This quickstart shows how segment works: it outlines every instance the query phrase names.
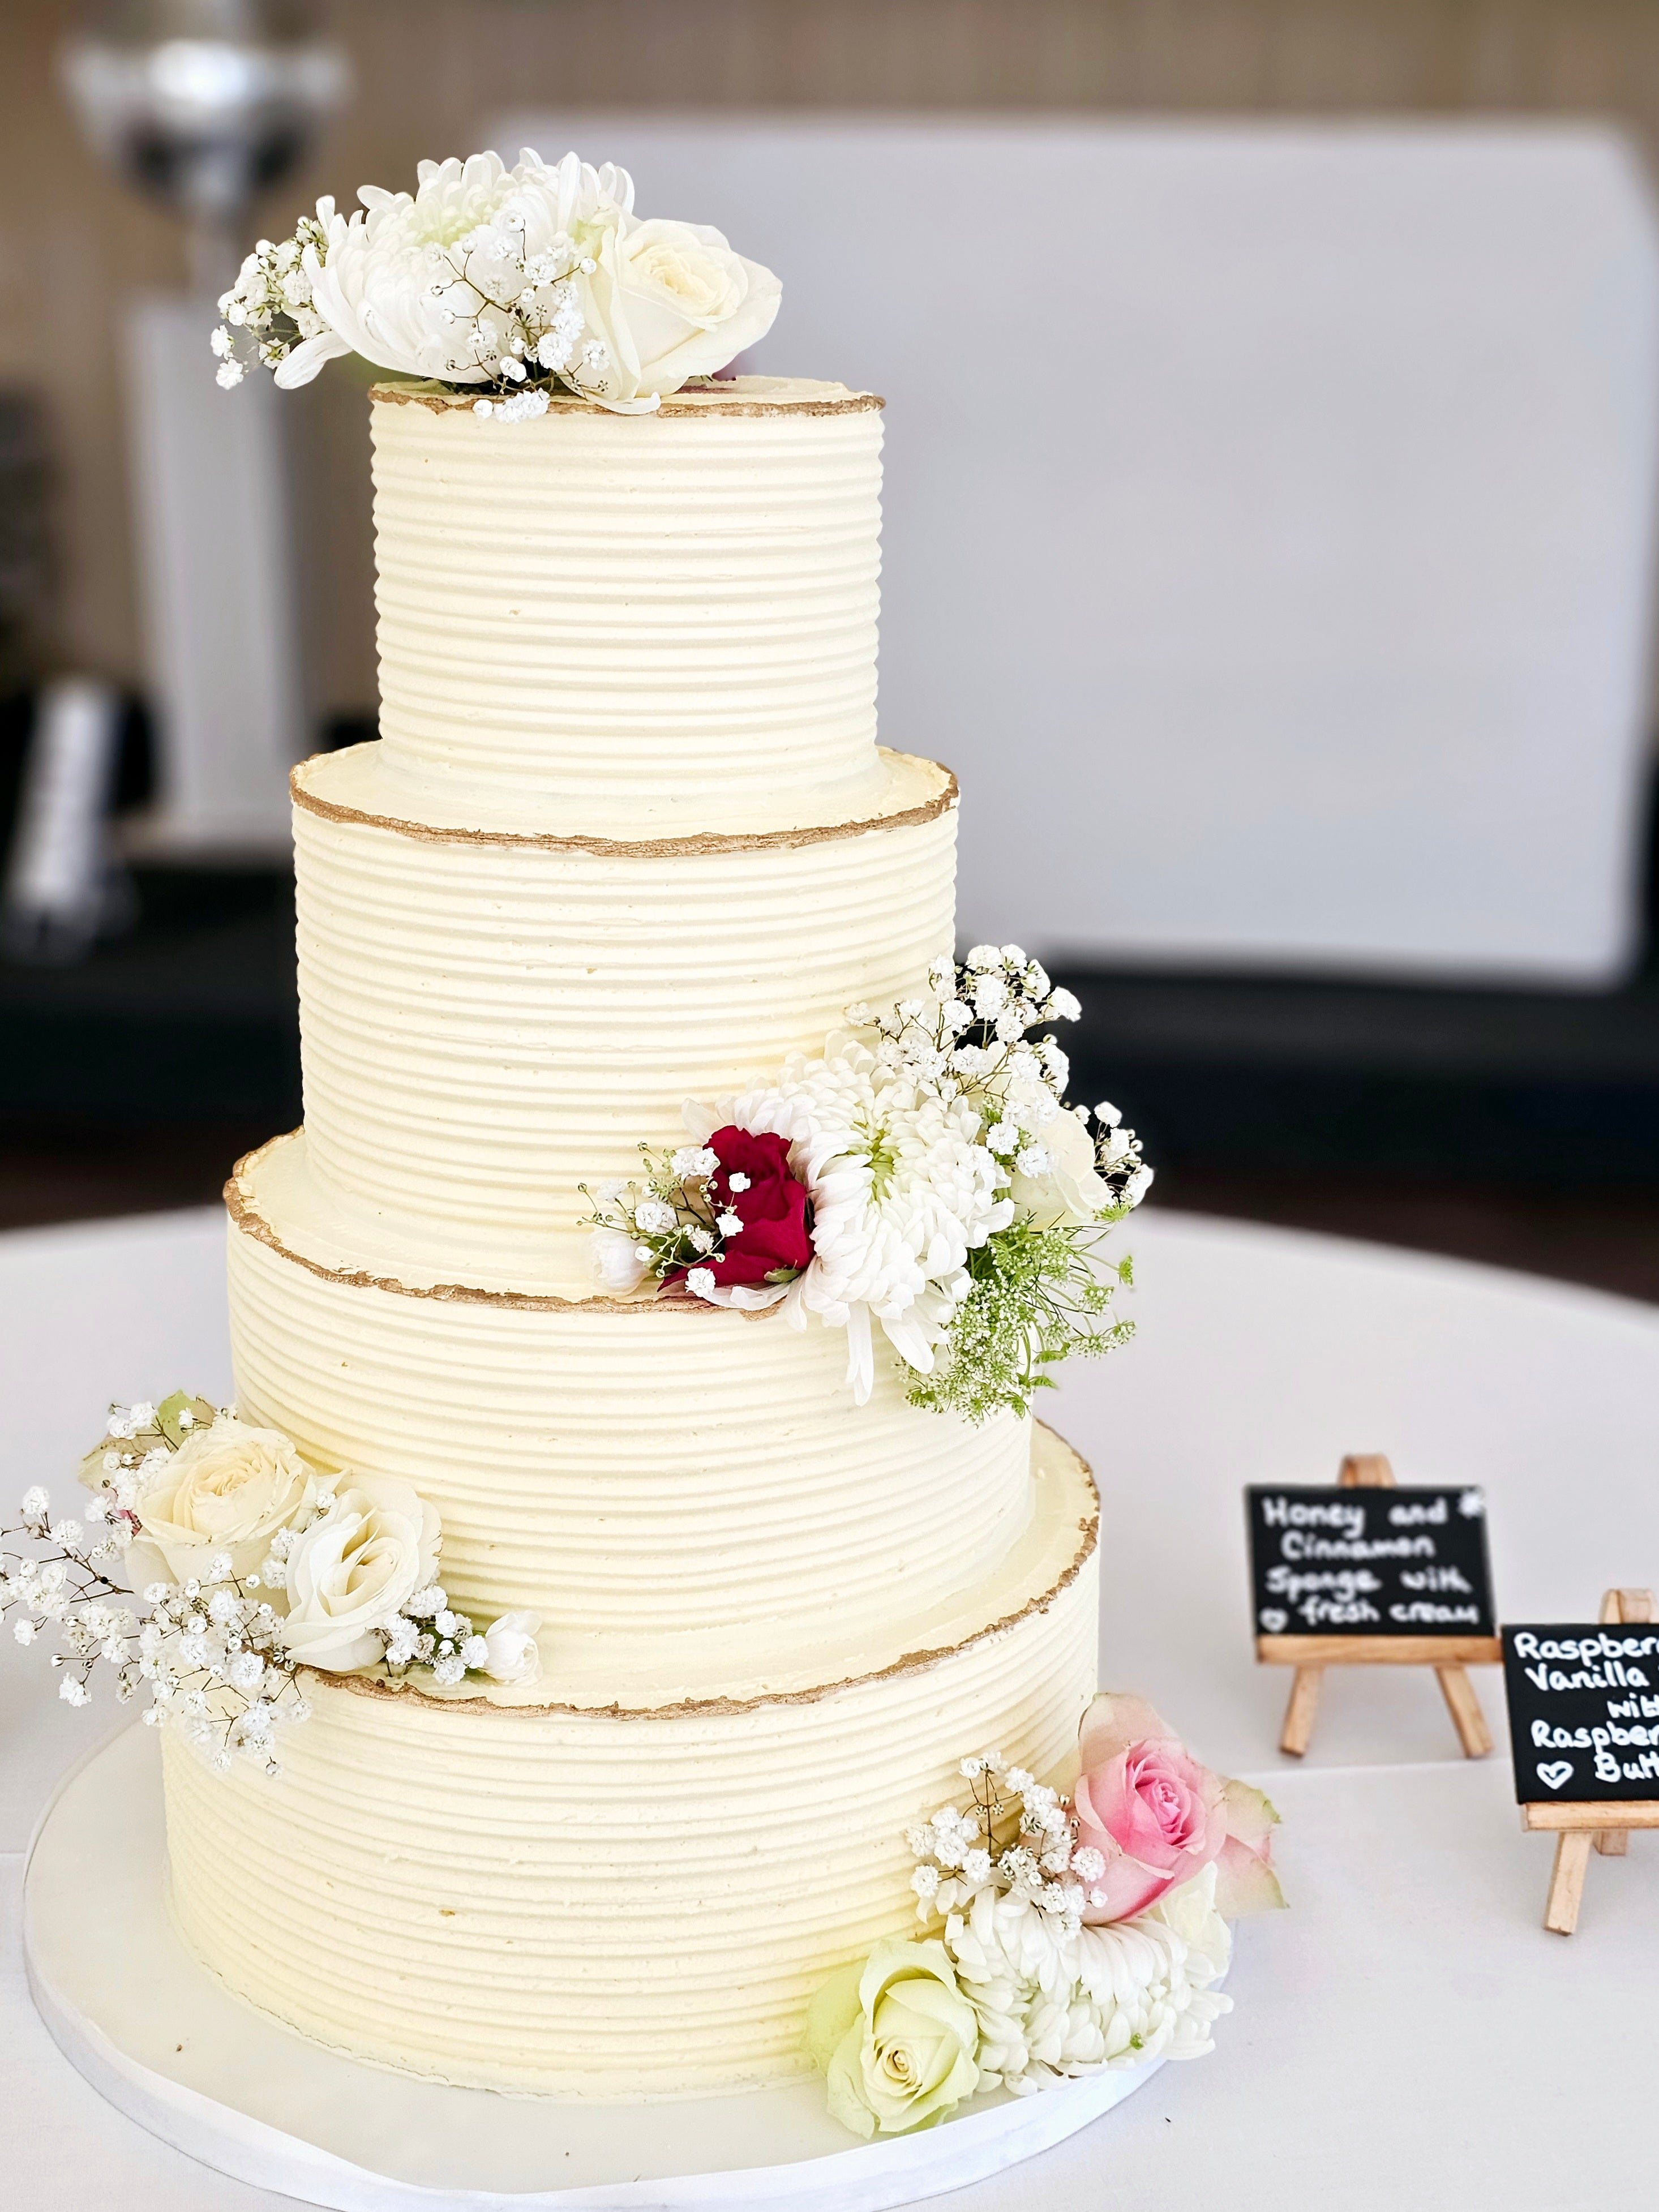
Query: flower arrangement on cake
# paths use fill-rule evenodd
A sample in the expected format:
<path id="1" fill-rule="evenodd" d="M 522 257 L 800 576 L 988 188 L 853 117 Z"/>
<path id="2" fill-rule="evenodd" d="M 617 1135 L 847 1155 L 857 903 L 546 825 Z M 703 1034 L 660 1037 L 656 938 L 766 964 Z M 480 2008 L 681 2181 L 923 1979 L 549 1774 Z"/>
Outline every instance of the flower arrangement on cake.
<path id="1" fill-rule="evenodd" d="M 1114 1291 L 1132 1280 L 1132 1261 L 1104 1258 L 1104 1234 L 1141 1201 L 1153 1174 L 1115 1106 L 1066 1106 L 1068 1061 L 1048 1025 L 1079 1018 L 1079 1004 L 1017 945 L 974 947 L 963 962 L 936 961 L 927 997 L 878 1014 L 856 1005 L 817 1060 L 793 1057 L 778 1076 L 714 1103 L 687 1101 L 683 1115 L 694 1143 L 668 1154 L 642 1147 L 644 1174 L 599 1185 L 591 1220 L 594 1278 L 604 1289 L 627 1296 L 649 1279 L 662 1291 L 756 1313 L 775 1307 L 797 1328 L 811 1318 L 848 1333 L 848 1381 L 860 1403 L 873 1389 L 875 1324 L 913 1376 L 912 1402 L 979 1421 L 1002 1407 L 1025 1413 L 1054 1365 L 1073 1353 L 1102 1353 L 1132 1336 L 1133 1323 L 1111 1313 Z"/>
<path id="2" fill-rule="evenodd" d="M 973 1792 L 968 1807 L 945 1806 L 908 1832 L 917 1916 L 929 1933 L 884 1939 L 825 1983 L 811 2002 L 805 2033 L 835 2117 L 865 2138 L 932 2125 L 976 2092 L 1001 2088 L 1023 2096 L 1091 2073 L 1206 2054 L 1213 2021 L 1231 2005 L 1217 1987 L 1231 1960 L 1230 1919 L 1285 1902 L 1270 1861 L 1275 1810 L 1261 1791 L 1202 1767 L 1141 1698 L 1103 1692 L 1080 1724 L 1077 1775 L 1065 1792 L 988 1752 L 963 1759 L 960 1771 Z"/>
<path id="3" fill-rule="evenodd" d="M 555 393 L 568 392 L 616 412 L 648 413 L 689 380 L 720 370 L 771 328 L 781 295 L 773 272 L 735 253 L 714 228 L 635 215 L 632 178 L 614 164 L 595 168 L 570 153 L 552 166 L 528 149 L 509 170 L 493 152 L 419 165 L 415 195 L 363 186 L 362 209 L 344 216 L 328 197 L 282 241 L 261 240 L 219 304 L 223 320 L 212 335 L 221 385 L 234 387 L 258 362 L 286 389 L 308 382 L 329 359 L 355 352 L 372 364 L 455 391 L 477 392 L 474 411 L 509 422 L 544 413 Z"/>
<path id="4" fill-rule="evenodd" d="M 526 1682 L 538 1674 L 538 1615 L 508 1613 L 483 1630 L 452 1607 L 439 1581 L 440 1518 L 407 1480 L 320 1470 L 280 1431 L 244 1424 L 234 1413 L 180 1390 L 161 1402 L 112 1407 L 106 1435 L 82 1460 L 79 1477 L 89 1494 L 76 1516 L 54 1517 L 44 1487 L 24 1494 L 18 1524 L 0 1536 L 26 1540 L 29 1551 L 0 1550 L 0 1618 L 15 1612 L 13 1636 L 24 1645 L 54 1630 L 61 1698 L 84 1706 L 99 1662 L 110 1668 L 118 1703 L 149 1688 L 148 1723 L 173 1721 L 222 1770 L 246 1756 L 276 1774 L 275 1739 L 282 1728 L 309 1717 L 299 1670 L 343 1673 L 378 1665 L 397 1676 L 414 1672 L 447 1689 L 468 1679 Z"/>

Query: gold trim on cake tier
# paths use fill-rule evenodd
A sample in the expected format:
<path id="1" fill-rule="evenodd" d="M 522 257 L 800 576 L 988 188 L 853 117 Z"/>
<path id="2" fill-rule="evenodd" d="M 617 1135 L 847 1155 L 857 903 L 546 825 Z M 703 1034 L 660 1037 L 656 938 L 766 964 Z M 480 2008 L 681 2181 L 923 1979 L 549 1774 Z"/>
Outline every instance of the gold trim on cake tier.
<path id="1" fill-rule="evenodd" d="M 884 410 L 884 398 L 827 381 L 749 375 L 729 379 L 699 379 L 661 398 L 654 413 L 657 418 L 690 416 L 726 418 L 841 416 Z M 387 380 L 371 386 L 370 399 L 381 404 L 420 406 L 435 413 L 476 412 L 478 396 L 410 381 Z M 615 411 L 569 392 L 550 394 L 550 414 L 602 416 L 611 421 L 651 419 L 618 416 Z"/>
<path id="2" fill-rule="evenodd" d="M 283 1774 L 275 1782 L 245 1766 L 220 1776 L 170 1731 L 164 1735 L 173 1911 L 185 1942 L 239 1995 L 317 2040 L 373 2063 L 469 2087 L 626 2100 L 727 2092 L 805 2070 L 799 2038 L 806 2003 L 826 1974 L 881 1936 L 915 1929 L 904 1827 L 960 1794 L 959 1758 L 991 1747 L 1042 1773 L 1065 1759 L 1096 1678 L 1095 1494 L 1085 1468 L 1058 1439 L 1045 1437 L 1038 1514 L 1007 1561 L 956 1608 L 957 1633 L 924 1649 L 874 1636 L 815 1680 L 636 1711 L 623 1680 L 598 1711 L 556 1677 L 532 1706 L 522 1692 L 452 1699 L 308 1675 L 313 1717 L 280 1738 Z"/>
<path id="3" fill-rule="evenodd" d="M 637 1642 L 653 1693 L 684 1668 L 765 1670 L 799 1648 L 802 1619 L 832 1621 L 839 1636 L 922 1613 L 981 1581 L 1015 1544 L 1031 1510 L 1030 1425 L 1005 1413 L 976 1427 L 907 1405 L 907 1376 L 891 1358 L 880 1362 L 871 1402 L 859 1407 L 847 1387 L 845 1334 L 673 1297 L 582 1297 L 582 1239 L 556 1240 L 577 1279 L 568 1297 L 398 1280 L 382 1237 L 353 1236 L 309 1176 L 302 1133 L 241 1162 L 230 1188 L 229 1310 L 239 1404 L 244 1416 L 290 1433 L 319 1464 L 411 1480 L 442 1516 L 445 1588 L 483 1620 L 523 1607 L 538 1611 L 563 1640 L 549 1661 L 568 1671 L 580 1638 L 600 1674 L 635 1663 L 619 1655 Z"/>
<path id="4" fill-rule="evenodd" d="M 408 837 L 444 844 L 486 845 L 637 860 L 770 850 L 785 851 L 834 840 L 898 830 L 934 820 L 959 805 L 959 789 L 955 775 L 944 765 L 881 750 L 884 761 L 934 771 L 945 781 L 928 799 L 849 820 L 764 830 L 701 831 L 671 836 L 632 839 L 579 833 L 459 826 L 437 821 L 403 818 L 325 799 L 309 788 L 308 772 L 338 755 L 314 755 L 289 771 L 290 794 L 295 805 L 324 818 L 393 832 Z M 441 795 L 451 806 L 456 803 L 452 787 Z"/>

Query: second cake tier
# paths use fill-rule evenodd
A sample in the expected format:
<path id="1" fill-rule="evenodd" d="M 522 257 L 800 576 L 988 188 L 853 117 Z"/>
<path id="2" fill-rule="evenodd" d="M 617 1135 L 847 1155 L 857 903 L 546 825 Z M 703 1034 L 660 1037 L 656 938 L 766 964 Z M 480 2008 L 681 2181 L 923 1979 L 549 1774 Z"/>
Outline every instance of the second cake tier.
<path id="1" fill-rule="evenodd" d="M 955 781 L 934 763 L 886 754 L 882 799 L 872 815 L 756 832 L 644 842 L 471 828 L 456 795 L 422 811 L 390 785 L 380 747 L 371 744 L 308 762 L 295 773 L 299 971 L 305 1099 L 312 1167 L 338 1204 L 396 1232 L 402 1224 L 434 1268 L 483 1280 L 493 1251 L 497 1278 L 517 1288 L 538 1281 L 546 1232 L 573 1226 L 588 1206 L 577 1186 L 638 1168 L 637 1145 L 684 1142 L 680 1109 L 687 1096 L 714 1098 L 778 1067 L 791 1052 L 818 1053 L 852 1001 L 885 1006 L 924 988 L 929 962 L 952 946 Z"/>

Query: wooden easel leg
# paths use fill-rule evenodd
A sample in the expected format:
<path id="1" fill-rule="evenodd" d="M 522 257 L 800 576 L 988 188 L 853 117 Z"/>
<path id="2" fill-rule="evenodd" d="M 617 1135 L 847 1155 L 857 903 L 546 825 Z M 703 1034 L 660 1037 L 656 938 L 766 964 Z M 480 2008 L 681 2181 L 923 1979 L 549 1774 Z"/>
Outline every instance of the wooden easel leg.
<path id="1" fill-rule="evenodd" d="M 1490 1754 L 1493 1744 L 1475 1690 L 1464 1667 L 1456 1663 L 1435 1668 L 1442 1692 L 1467 1758 L 1480 1758 Z"/>
<path id="2" fill-rule="evenodd" d="M 1656 1611 L 1654 1592 L 1646 1589 L 1621 1587 L 1605 1591 L 1599 1616 L 1603 1623 L 1636 1625 L 1654 1620 Z M 1593 1841 L 1599 1855 L 1624 1856 L 1628 1852 L 1628 1829 L 1615 1828 L 1595 1832 Z"/>
<path id="3" fill-rule="evenodd" d="M 1590 1835 L 1586 1832 L 1563 1832 L 1559 1836 L 1544 1919 L 1546 1929 L 1569 1936 L 1576 1929 L 1589 1855 Z"/>
<path id="4" fill-rule="evenodd" d="M 1316 1717 L 1324 1669 L 1317 1666 L 1298 1666 L 1295 1671 L 1279 1743 L 1280 1751 L 1297 1757 L 1304 1755 L 1310 1742 Z"/>

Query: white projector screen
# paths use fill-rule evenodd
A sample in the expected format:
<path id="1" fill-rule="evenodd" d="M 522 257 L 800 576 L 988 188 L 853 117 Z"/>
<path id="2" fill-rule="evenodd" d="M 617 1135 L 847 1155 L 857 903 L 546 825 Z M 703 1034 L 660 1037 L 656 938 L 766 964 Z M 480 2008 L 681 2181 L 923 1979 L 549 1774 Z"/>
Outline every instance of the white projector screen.
<path id="1" fill-rule="evenodd" d="M 945 759 L 962 777 L 962 931 L 1090 960 L 1305 967 L 1595 985 L 1615 980 L 1633 951 L 1659 396 L 1659 253 L 1646 184 L 1623 142 L 1595 128 L 731 121 L 557 113 L 494 118 L 489 143 L 620 161 L 635 171 L 643 210 L 713 222 L 784 278 L 783 313 L 745 367 L 844 379 L 889 398 L 881 693 L 884 741 Z"/>

